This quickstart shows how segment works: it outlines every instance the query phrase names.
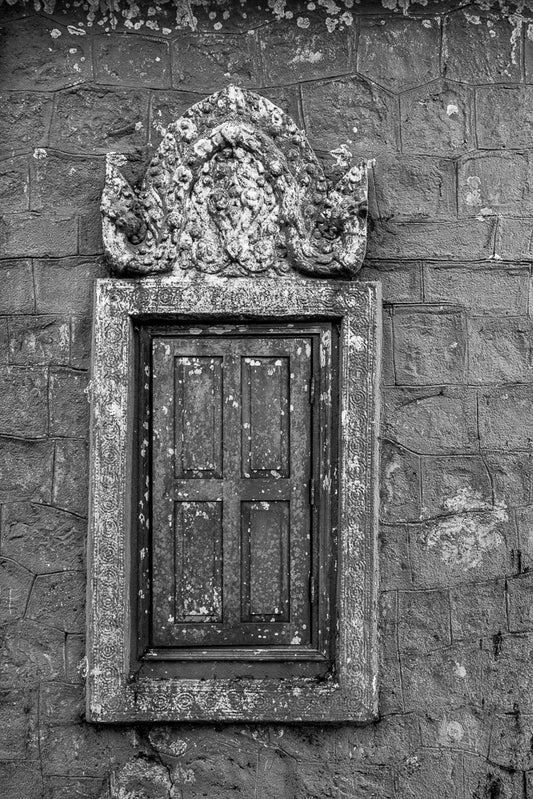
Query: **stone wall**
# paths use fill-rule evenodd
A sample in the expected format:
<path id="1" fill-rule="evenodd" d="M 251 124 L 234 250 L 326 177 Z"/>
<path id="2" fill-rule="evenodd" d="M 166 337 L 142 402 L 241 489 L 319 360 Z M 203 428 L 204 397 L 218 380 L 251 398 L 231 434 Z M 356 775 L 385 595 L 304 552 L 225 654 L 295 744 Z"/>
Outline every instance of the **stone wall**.
<path id="1" fill-rule="evenodd" d="M 372 797 L 383 799 L 533 799 L 533 642 L 532 519 L 533 364 L 529 294 L 533 220 L 532 168 L 533 132 L 533 26 L 460 4 L 413 5 L 408 17 L 376 4 L 356 5 L 340 23 L 304 6 L 281 22 L 252 3 L 198 13 L 198 30 L 174 30 L 170 12 L 160 23 L 147 7 L 143 25 L 120 25 L 115 32 L 87 23 L 85 11 L 38 13 L 19 5 L 1 5 L 0 78 L 0 384 L 1 622 L 0 783 L 4 799 L 176 799 Z M 92 282 L 104 273 L 98 211 L 106 150 L 129 153 L 134 171 L 168 123 L 195 101 L 231 82 L 255 88 L 291 113 L 326 163 L 339 145 L 375 161 L 371 169 L 369 247 L 362 278 L 382 279 L 385 297 L 382 448 L 381 571 L 381 720 L 364 727 L 193 725 L 101 727 L 83 722 L 84 566 L 87 502 L 88 381 Z"/>

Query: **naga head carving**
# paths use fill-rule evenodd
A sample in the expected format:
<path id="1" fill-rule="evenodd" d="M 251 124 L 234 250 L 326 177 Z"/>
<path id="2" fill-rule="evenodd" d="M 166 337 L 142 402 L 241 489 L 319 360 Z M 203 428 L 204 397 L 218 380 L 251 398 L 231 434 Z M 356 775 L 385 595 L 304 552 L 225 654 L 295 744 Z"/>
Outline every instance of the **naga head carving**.
<path id="1" fill-rule="evenodd" d="M 123 157 L 110 153 L 107 158 L 106 181 L 102 199 L 103 233 L 106 254 L 113 270 L 120 275 L 142 275 L 168 272 L 185 273 L 192 270 L 227 276 L 245 276 L 258 273 L 279 274 L 292 270 L 313 276 L 353 276 L 361 267 L 366 245 L 367 176 L 365 163 L 352 165 L 335 186 L 330 184 L 304 134 L 287 115 L 267 99 L 235 87 L 229 87 L 195 105 L 169 127 L 146 172 L 138 192 L 129 184 L 119 170 Z"/>

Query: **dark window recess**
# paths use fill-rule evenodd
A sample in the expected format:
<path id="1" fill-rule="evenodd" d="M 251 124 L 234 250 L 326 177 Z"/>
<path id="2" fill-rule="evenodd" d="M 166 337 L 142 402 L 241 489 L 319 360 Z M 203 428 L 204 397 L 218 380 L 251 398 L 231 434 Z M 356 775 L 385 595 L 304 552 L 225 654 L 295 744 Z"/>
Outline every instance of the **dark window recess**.
<path id="1" fill-rule="evenodd" d="M 139 330 L 139 368 L 143 381 L 137 449 L 140 461 L 138 499 L 142 513 L 150 513 L 150 539 L 139 541 L 139 661 L 206 660 L 328 661 L 330 657 L 332 604 L 335 582 L 331 491 L 336 442 L 334 361 L 336 349 L 334 326 L 328 322 L 280 325 L 203 325 L 192 328 L 144 324 Z"/>

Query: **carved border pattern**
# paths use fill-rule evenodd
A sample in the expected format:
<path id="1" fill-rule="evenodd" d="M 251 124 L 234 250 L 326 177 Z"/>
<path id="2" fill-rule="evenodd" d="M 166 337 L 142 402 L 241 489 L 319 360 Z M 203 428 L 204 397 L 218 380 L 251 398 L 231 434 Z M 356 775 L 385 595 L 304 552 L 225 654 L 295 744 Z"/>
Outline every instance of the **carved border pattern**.
<path id="1" fill-rule="evenodd" d="M 91 444 L 92 448 L 89 541 L 87 717 L 95 722 L 147 721 L 360 721 L 372 719 L 377 711 L 377 636 L 376 615 L 377 563 L 377 431 L 379 411 L 380 284 L 359 282 L 207 277 L 203 280 L 187 281 L 171 276 L 136 280 L 98 279 L 96 289 L 93 352 Z M 132 422 L 133 339 L 132 320 L 141 315 L 154 318 L 216 316 L 222 319 L 245 315 L 251 319 L 325 316 L 341 318 L 341 439 L 340 468 L 341 506 L 339 540 L 340 585 L 335 679 L 319 681 L 310 678 L 214 680 L 132 678 L 129 673 L 130 629 L 130 490 Z"/>

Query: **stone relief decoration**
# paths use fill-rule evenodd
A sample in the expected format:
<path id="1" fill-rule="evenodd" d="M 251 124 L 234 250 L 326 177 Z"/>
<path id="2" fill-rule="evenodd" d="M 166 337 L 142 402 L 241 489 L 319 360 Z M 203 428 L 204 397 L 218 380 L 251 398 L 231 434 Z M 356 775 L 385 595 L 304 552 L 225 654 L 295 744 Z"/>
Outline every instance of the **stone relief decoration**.
<path id="1" fill-rule="evenodd" d="M 362 265 L 366 243 L 367 178 L 366 163 L 353 164 L 335 186 L 330 183 L 302 131 L 282 110 L 260 95 L 231 86 L 191 107 L 182 117 L 168 127 L 166 135 L 150 163 L 138 191 L 128 183 L 120 171 L 124 156 L 108 154 L 105 186 L 102 201 L 104 247 L 112 270 L 120 276 L 138 276 L 170 272 L 181 277 L 196 272 L 227 277 L 243 277 L 259 274 L 271 277 L 295 271 L 309 276 L 346 278 L 355 275 Z"/>

